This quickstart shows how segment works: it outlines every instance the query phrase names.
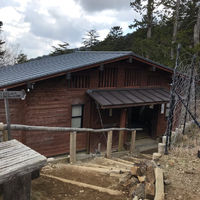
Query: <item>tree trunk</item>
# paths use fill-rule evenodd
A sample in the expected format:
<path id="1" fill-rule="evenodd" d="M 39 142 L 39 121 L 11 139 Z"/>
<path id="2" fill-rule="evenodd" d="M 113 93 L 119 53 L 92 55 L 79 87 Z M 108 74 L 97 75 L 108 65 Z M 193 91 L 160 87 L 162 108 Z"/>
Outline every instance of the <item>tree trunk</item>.
<path id="1" fill-rule="evenodd" d="M 173 34 L 172 38 L 171 53 L 171 58 L 173 61 L 174 57 L 174 45 L 176 41 L 178 28 L 179 13 L 180 4 L 180 0 L 177 0 L 176 5 L 175 17 L 174 21 Z"/>
<path id="2" fill-rule="evenodd" d="M 153 16 L 154 4 L 154 0 L 148 0 L 147 11 L 147 39 L 150 39 L 152 35 L 152 30 Z"/>
<path id="3" fill-rule="evenodd" d="M 194 27 L 194 47 L 199 44 L 200 40 L 200 1 L 198 1 L 198 5 L 196 6 L 198 6 L 198 10 L 196 23 Z"/>

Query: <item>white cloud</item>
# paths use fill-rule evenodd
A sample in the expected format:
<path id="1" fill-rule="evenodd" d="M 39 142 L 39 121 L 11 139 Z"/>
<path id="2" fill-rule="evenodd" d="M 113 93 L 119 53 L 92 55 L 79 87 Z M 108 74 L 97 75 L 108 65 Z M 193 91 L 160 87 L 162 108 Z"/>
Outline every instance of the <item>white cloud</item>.
<path id="1" fill-rule="evenodd" d="M 8 41 L 14 43 L 18 43 L 23 50 L 22 51 L 30 57 L 42 56 L 44 54 L 48 54 L 51 50 L 51 46 L 63 42 L 68 42 L 71 48 L 80 46 L 84 35 L 89 29 L 96 29 L 100 35 L 100 39 L 105 38 L 111 27 L 119 25 L 123 27 L 124 32 L 129 32 L 128 26 L 133 20 L 134 14 L 133 10 L 129 7 L 130 0 L 50 0 L 1 0 L 3 1 L 0 7 L 0 20 L 4 22 L 3 29 Z"/>

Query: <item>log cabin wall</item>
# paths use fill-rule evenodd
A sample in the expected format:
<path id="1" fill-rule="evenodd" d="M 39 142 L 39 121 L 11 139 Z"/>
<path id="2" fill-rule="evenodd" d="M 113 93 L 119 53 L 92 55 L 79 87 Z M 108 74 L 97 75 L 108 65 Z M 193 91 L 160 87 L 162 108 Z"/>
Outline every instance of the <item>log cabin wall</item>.
<path id="1" fill-rule="evenodd" d="M 24 101 L 18 100 L 9 101 L 11 109 L 11 123 L 32 125 L 70 127 L 71 125 L 72 105 L 80 104 L 84 105 L 83 120 L 83 127 L 96 128 L 101 128 L 101 125 L 95 103 L 90 99 L 86 92 L 87 89 L 114 88 L 120 88 L 129 87 L 133 88 L 156 87 L 160 87 L 169 89 L 170 78 L 170 74 L 166 72 L 141 63 L 138 61 L 133 60 L 133 63 L 129 63 L 128 60 L 124 60 L 90 69 L 72 73 L 68 76 L 63 76 L 49 79 L 37 82 L 34 85 L 34 89 L 27 93 L 26 99 Z M 57 132 L 53 133 L 41 132 L 30 132 L 12 131 L 13 137 L 21 141 L 32 148 L 46 156 L 52 156 L 69 152 L 69 133 L 61 133 Z M 90 146 L 91 149 L 97 141 L 104 136 L 90 136 L 90 141 L 87 141 L 89 137 L 87 133 L 82 133 L 77 135 L 77 150 L 80 151 L 85 150 Z M 112 119 L 108 114 L 108 110 L 101 111 L 104 119 L 107 124 L 110 120 L 118 126 L 120 109 L 116 110 L 113 110 Z M 166 122 L 165 118 L 160 117 L 157 130 L 157 135 L 163 134 L 163 132 Z M 3 101 L 0 101 L 0 121 L 5 122 L 5 117 Z M 26 90 L 26 85 L 18 88 L 13 88 L 13 90 L 25 88 Z"/>

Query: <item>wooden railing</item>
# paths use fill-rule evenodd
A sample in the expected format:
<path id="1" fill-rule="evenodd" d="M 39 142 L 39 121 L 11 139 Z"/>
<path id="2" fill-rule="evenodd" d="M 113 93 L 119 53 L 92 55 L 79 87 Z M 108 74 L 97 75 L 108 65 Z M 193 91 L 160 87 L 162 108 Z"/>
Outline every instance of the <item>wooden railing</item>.
<path id="1" fill-rule="evenodd" d="M 76 161 L 76 139 L 77 133 L 82 132 L 99 133 L 103 133 L 107 132 L 107 144 L 106 155 L 109 159 L 111 157 L 112 147 L 112 139 L 113 131 L 117 131 L 121 132 L 126 131 L 131 132 L 130 150 L 130 153 L 133 153 L 135 149 L 135 145 L 136 131 L 141 130 L 143 129 L 141 128 L 136 128 L 132 129 L 126 128 L 113 128 L 101 129 L 81 128 L 61 127 L 55 127 L 35 126 L 21 125 L 15 124 L 11 124 L 10 127 L 11 130 L 31 131 L 39 131 L 58 132 L 70 132 L 70 163 L 75 163 Z M 0 140 L 2 136 L 4 141 L 6 140 L 6 134 L 8 127 L 6 124 L 0 123 Z M 122 141 L 119 141 L 119 149 L 122 149 L 121 145 L 123 145 Z M 121 140 L 121 137 L 119 137 L 119 140 Z"/>

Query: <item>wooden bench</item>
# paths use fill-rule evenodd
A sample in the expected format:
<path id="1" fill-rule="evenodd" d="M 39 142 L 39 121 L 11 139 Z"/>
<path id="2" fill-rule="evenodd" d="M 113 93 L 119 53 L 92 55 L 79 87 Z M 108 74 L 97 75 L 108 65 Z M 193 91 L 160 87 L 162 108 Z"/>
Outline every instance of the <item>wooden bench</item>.
<path id="1" fill-rule="evenodd" d="M 45 165 L 47 161 L 46 157 L 45 157 L 28 147 L 24 145 L 16 140 L 11 140 L 9 141 L 0 143 L 0 184 L 3 194 L 3 200 L 30 200 L 31 186 L 31 176 L 34 172 L 39 170 Z"/>

